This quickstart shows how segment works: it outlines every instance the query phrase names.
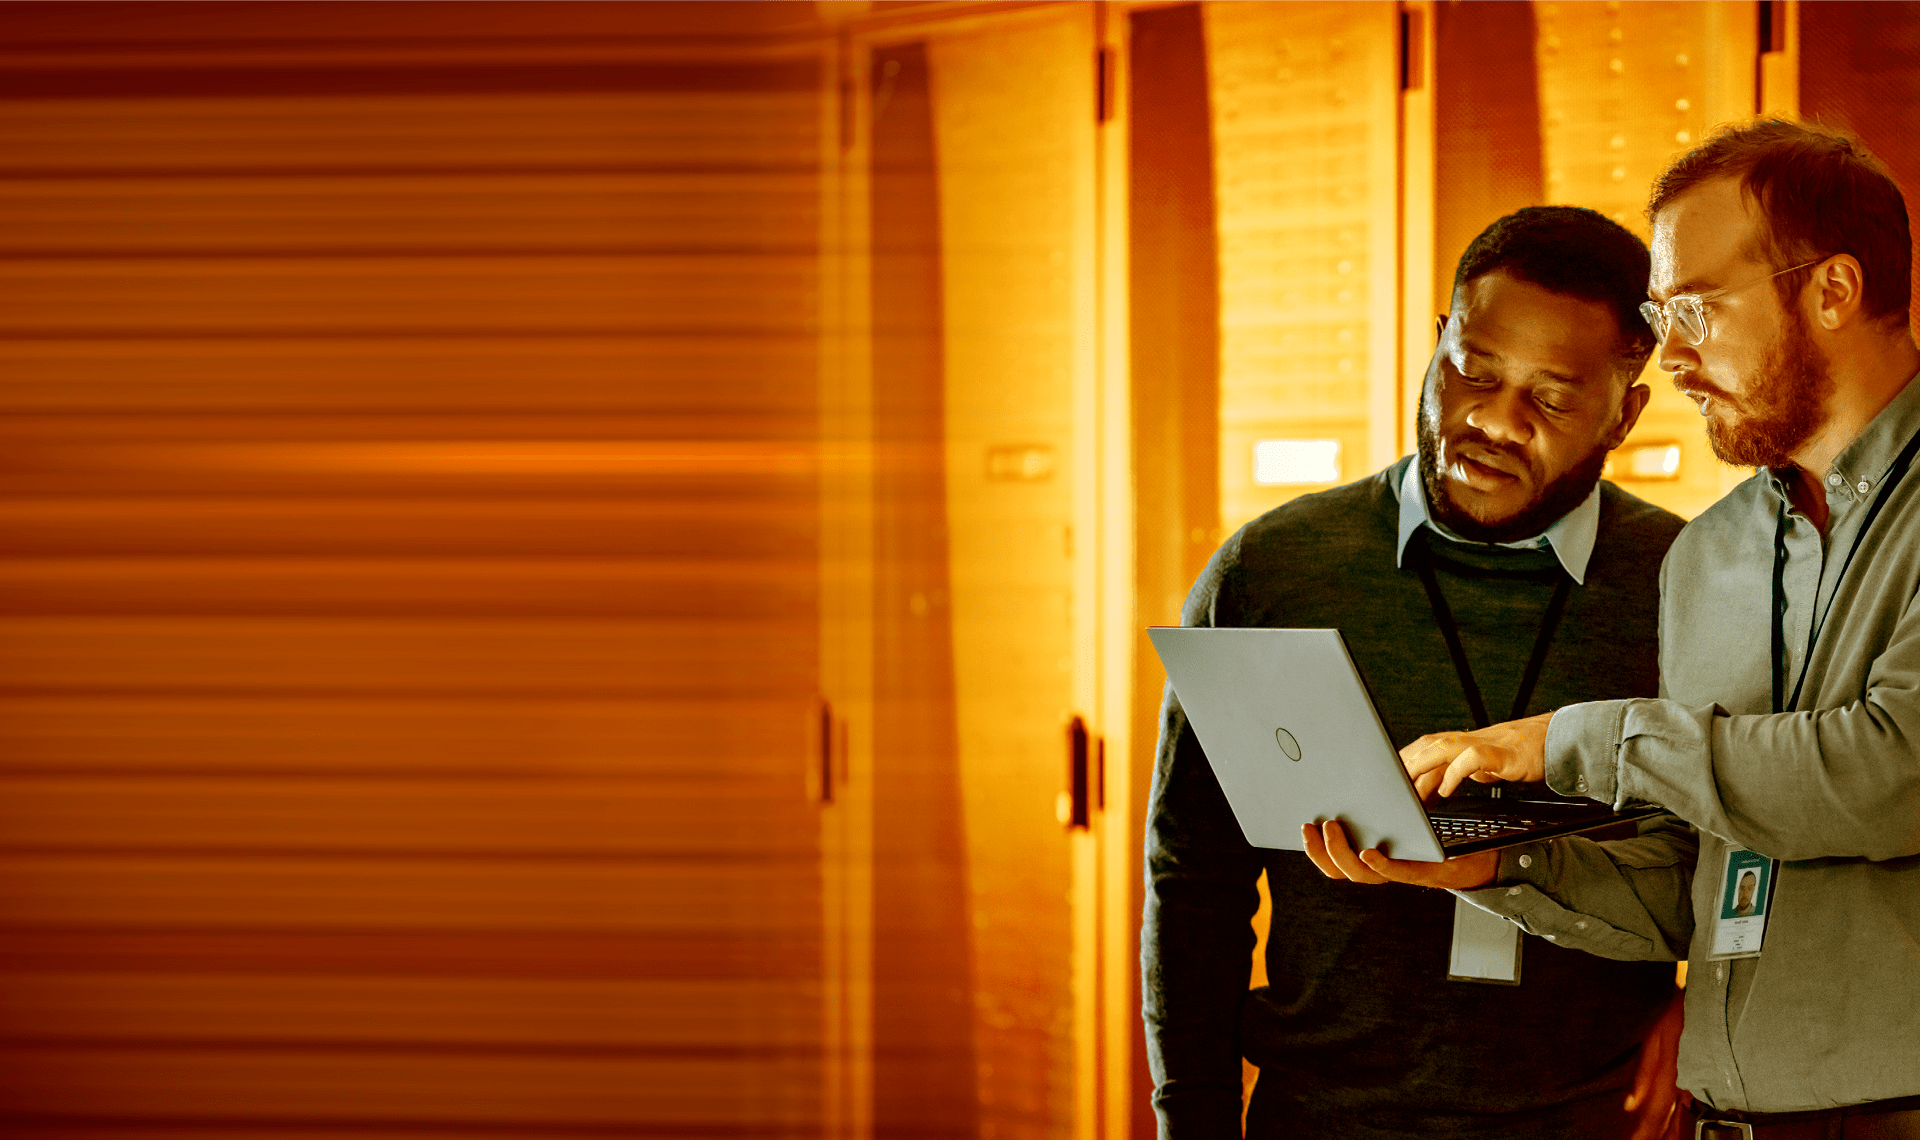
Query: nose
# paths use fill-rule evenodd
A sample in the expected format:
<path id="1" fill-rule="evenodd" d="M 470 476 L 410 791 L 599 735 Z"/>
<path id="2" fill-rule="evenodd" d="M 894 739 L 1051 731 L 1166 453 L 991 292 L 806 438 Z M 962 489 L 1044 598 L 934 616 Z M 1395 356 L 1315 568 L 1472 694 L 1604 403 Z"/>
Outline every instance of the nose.
<path id="1" fill-rule="evenodd" d="M 1657 365 L 1662 371 L 1675 372 L 1691 369 L 1698 364 L 1699 358 L 1694 346 L 1690 345 L 1677 328 L 1669 325 L 1667 335 L 1660 340 L 1656 356 Z"/>
<path id="2" fill-rule="evenodd" d="M 1518 388 L 1502 385 L 1467 410 L 1466 422 L 1494 442 L 1523 444 L 1530 440 L 1533 430 L 1527 395 Z"/>

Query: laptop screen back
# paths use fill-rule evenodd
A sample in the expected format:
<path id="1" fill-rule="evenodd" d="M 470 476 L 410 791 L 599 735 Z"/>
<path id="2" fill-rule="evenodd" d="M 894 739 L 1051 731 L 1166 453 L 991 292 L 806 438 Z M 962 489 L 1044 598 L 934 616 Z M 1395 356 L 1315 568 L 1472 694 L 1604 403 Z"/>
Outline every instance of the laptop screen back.
<path id="1" fill-rule="evenodd" d="M 1250 845 L 1301 851 L 1301 824 L 1335 817 L 1345 822 L 1357 848 L 1377 846 L 1395 857 L 1433 861 L 1443 857 L 1440 846 L 1337 629 L 1200 628 L 1155 627 L 1148 631 L 1182 706 Z"/>

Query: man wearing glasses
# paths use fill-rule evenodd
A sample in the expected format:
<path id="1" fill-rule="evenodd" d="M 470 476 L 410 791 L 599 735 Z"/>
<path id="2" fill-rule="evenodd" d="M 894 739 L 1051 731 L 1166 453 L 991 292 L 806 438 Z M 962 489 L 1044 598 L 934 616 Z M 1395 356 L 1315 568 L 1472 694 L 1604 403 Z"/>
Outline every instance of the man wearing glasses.
<path id="1" fill-rule="evenodd" d="M 1691 964 L 1679 1068 L 1704 1136 L 1920 1138 L 1920 605 L 1920 474 L 1911 473 L 1920 444 L 1920 356 L 1909 326 L 1911 246 L 1905 205 L 1895 184 L 1854 144 L 1783 122 L 1764 122 L 1724 132 L 1681 159 L 1655 184 L 1649 314 L 1662 337 L 1659 363 L 1699 406 L 1717 455 L 1761 470 L 1685 528 L 1662 568 L 1660 656 L 1663 699 L 1591 702 L 1473 732 L 1436 733 L 1401 753 L 1421 792 L 1453 793 L 1464 780 L 1524 779 L 1605 801 L 1659 803 L 1698 827 L 1697 847 L 1671 833 L 1611 844 L 1559 840 L 1429 865 L 1352 852 L 1337 824 L 1310 831 L 1310 857 L 1329 876 L 1451 887 L 1530 932 L 1613 959 L 1687 957 Z M 1755 882 L 1743 912 L 1739 884 Z"/>

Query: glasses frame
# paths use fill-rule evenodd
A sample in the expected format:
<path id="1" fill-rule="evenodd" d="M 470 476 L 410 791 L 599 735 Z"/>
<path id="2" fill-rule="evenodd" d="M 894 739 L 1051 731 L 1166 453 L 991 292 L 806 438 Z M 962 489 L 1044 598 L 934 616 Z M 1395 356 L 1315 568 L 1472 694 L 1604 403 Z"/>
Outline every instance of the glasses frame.
<path id="1" fill-rule="evenodd" d="M 1672 328 L 1677 325 L 1689 346 L 1700 346 L 1711 334 L 1705 310 L 1708 299 L 1725 295 L 1795 271 L 1817 265 L 1833 255 L 1828 255 L 1738 284 L 1700 293 L 1678 294 L 1659 304 L 1651 300 L 1640 303 L 1639 310 L 1662 344 Z"/>

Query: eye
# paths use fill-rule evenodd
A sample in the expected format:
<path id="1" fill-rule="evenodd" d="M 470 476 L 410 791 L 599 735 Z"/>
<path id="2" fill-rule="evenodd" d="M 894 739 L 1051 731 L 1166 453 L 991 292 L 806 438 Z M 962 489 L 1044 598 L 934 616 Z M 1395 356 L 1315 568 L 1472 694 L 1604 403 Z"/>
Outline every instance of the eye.
<path id="1" fill-rule="evenodd" d="M 1535 402 L 1546 412 L 1556 415 L 1563 415 L 1573 410 L 1574 403 L 1566 394 L 1554 391 L 1544 391 L 1535 393 Z"/>
<path id="2" fill-rule="evenodd" d="M 1463 371 L 1458 373 L 1459 379 L 1468 386 L 1474 388 L 1486 388 L 1491 386 L 1496 382 L 1491 378 L 1472 375 Z"/>

